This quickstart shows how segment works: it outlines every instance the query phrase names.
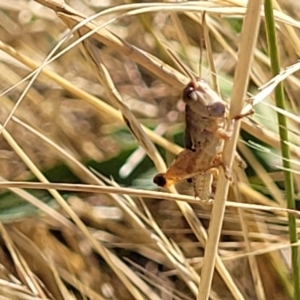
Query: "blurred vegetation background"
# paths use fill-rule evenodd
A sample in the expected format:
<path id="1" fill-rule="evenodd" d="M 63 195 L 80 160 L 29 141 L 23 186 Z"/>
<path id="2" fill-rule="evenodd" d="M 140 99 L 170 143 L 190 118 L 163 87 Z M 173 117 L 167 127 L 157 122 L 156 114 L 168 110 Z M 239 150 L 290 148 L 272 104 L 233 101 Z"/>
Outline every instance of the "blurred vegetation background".
<path id="1" fill-rule="evenodd" d="M 2 134 L 0 138 L 0 181 L 15 181 L 90 184 L 102 186 L 129 187 L 151 192 L 153 197 L 132 197 L 124 193 L 100 193 L 45 190 L 26 190 L 19 188 L 2 189 L 0 196 L 0 299 L 195 299 L 197 292 L 211 205 L 187 199 L 191 204 L 176 204 L 176 196 L 163 201 L 151 179 L 156 174 L 159 160 L 152 162 L 160 154 L 168 166 L 183 146 L 184 106 L 181 96 L 182 89 L 188 80 L 170 57 L 167 48 L 171 49 L 194 74 L 199 74 L 199 65 L 202 25 L 201 12 L 206 11 L 206 18 L 218 83 L 223 98 L 229 102 L 246 1 L 206 1 L 175 3 L 143 3 L 93 0 L 51 1 L 0 0 L 0 117 Z M 249 166 L 246 170 L 235 169 L 234 188 L 230 191 L 219 250 L 220 264 L 214 276 L 211 299 L 289 299 L 293 294 L 286 206 L 274 98 L 271 96 L 255 107 L 255 115 L 243 121 L 238 149 Z M 105 29 L 87 40 L 105 65 L 124 103 L 132 113 L 132 119 L 150 129 L 158 153 L 142 148 L 145 137 L 136 139 L 118 112 L 120 107 L 107 92 L 87 52 L 89 44 L 73 45 L 88 29 L 106 22 Z M 278 29 L 278 48 L 283 69 L 296 63 L 300 54 L 299 31 L 299 4 L 295 1 L 274 2 L 276 24 Z M 295 72 L 284 83 L 286 99 L 295 188 L 295 199 L 299 199 L 299 72 Z M 271 77 L 264 23 L 262 22 L 248 90 L 250 99 Z M 47 65 L 25 92 L 30 79 L 28 75 L 42 64 L 54 48 L 53 56 L 66 52 Z M 104 13 L 95 20 L 88 20 L 79 34 L 69 30 L 85 18 L 100 12 Z M 209 82 L 210 76 L 205 48 L 200 74 Z M 190 195 L 188 182 L 184 185 L 183 192 Z M 254 208 L 251 204 L 265 205 L 269 208 Z M 244 204 L 245 210 L 235 206 L 235 202 Z M 104 42 L 103 36 L 112 42 Z M 61 44 L 64 37 L 69 37 Z"/>

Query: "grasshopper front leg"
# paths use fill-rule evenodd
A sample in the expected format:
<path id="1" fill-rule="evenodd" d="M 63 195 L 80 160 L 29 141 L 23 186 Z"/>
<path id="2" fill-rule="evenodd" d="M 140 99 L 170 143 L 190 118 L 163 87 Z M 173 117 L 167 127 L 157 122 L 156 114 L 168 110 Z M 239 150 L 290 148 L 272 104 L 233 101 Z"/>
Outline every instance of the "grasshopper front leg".
<path id="1" fill-rule="evenodd" d="M 231 119 L 229 129 L 227 130 L 222 127 L 218 127 L 216 131 L 215 132 L 216 136 L 221 139 L 225 140 L 229 140 L 231 138 L 234 128 L 235 122 L 243 118 L 254 114 L 254 110 L 251 109 L 250 111 L 244 114 L 241 114 Z"/>

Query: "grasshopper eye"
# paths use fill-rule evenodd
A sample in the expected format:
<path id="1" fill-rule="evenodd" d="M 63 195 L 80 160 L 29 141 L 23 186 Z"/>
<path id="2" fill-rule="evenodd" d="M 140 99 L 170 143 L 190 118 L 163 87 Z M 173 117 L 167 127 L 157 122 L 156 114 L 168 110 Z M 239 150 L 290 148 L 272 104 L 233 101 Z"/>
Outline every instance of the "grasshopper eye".
<path id="1" fill-rule="evenodd" d="M 218 117 L 220 117 L 224 115 L 226 110 L 226 106 L 222 103 L 221 102 L 217 102 L 213 104 L 208 107 L 208 110 L 211 116 Z"/>
<path id="2" fill-rule="evenodd" d="M 187 86 L 183 91 L 183 99 L 184 101 L 188 101 L 192 100 L 193 101 L 197 101 L 197 94 L 194 87 L 192 86 Z"/>

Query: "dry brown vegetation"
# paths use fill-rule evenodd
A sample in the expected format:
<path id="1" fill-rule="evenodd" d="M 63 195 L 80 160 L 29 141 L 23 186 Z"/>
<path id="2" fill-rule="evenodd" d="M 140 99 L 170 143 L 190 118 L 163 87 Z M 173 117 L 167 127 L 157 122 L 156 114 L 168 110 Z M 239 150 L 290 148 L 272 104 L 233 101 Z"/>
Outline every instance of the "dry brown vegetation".
<path id="1" fill-rule="evenodd" d="M 213 58 L 220 90 L 225 99 L 230 98 L 241 37 L 240 33 L 246 1 L 208 1 L 173 3 L 122 3 L 118 1 L 92 1 L 76 0 L 65 3 L 59 0 L 13 1 L 0 0 L 0 118 L 1 124 L 0 155 L 2 192 L 0 196 L 0 299 L 196 299 L 198 291 L 212 203 L 202 202 L 190 196 L 190 185 L 186 182 L 169 192 L 158 191 L 151 181 L 155 173 L 164 171 L 183 145 L 183 103 L 180 98 L 182 89 L 188 80 L 171 58 L 167 49 L 171 49 L 194 74 L 199 74 L 199 61 L 202 14 L 205 10 L 212 50 L 203 52 L 202 76 L 210 82 L 207 57 Z M 229 191 L 221 236 L 212 287 L 210 299 L 289 299 L 293 293 L 292 288 L 288 226 L 276 115 L 271 85 L 266 85 L 260 90 L 270 96 L 266 100 L 255 97 L 255 115 L 242 121 L 238 149 L 249 165 L 246 171 L 234 167 L 233 187 Z M 299 192 L 299 76 L 297 60 L 300 53 L 298 4 L 288 5 L 285 1 L 285 7 L 276 6 L 275 20 L 278 27 L 279 51 L 283 69 L 293 65 L 276 79 L 284 82 L 289 111 L 284 113 L 288 118 L 296 197 Z M 271 78 L 264 25 L 262 21 L 252 66 L 247 96 L 260 95 L 257 90 Z M 123 178 L 118 171 L 130 174 Z M 99 13 L 96 18 L 86 18 Z"/>

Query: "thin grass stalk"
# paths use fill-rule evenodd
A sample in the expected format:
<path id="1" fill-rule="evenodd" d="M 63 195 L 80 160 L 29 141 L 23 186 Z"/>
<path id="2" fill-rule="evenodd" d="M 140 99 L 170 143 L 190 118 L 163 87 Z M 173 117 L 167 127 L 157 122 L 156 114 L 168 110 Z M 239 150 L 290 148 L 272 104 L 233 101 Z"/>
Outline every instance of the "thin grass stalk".
<path id="1" fill-rule="evenodd" d="M 240 47 L 238 57 L 238 61 L 235 73 L 229 117 L 234 117 L 239 115 L 242 110 L 247 89 L 254 50 L 256 43 L 260 21 L 260 11 L 262 0 L 253 0 L 248 2 L 248 5 L 242 29 Z M 208 233 L 208 239 L 205 250 L 198 295 L 197 300 L 205 300 L 209 298 L 218 247 L 224 216 L 227 197 L 229 186 L 229 182 L 221 172 L 218 183 Z M 240 122 L 236 122 L 232 137 L 224 146 L 223 157 L 224 162 L 232 169 L 233 161 L 240 128 Z M 238 299 L 243 299 L 242 295 Z M 229 123 L 227 129 L 229 131 Z"/>
<path id="2" fill-rule="evenodd" d="M 289 141 L 289 137 L 287 127 L 287 121 L 285 116 L 281 113 L 277 113 L 279 130 L 283 166 L 284 170 L 284 177 L 287 206 L 290 209 L 295 209 L 294 189 L 293 180 L 293 176 L 291 172 L 290 155 L 290 150 L 287 141 Z M 280 72 L 280 65 L 278 56 L 277 45 L 272 0 L 265 0 L 264 8 L 265 12 L 265 18 L 267 38 L 271 65 L 271 70 L 274 77 Z M 291 247 L 292 255 L 292 263 L 294 286 L 294 299 L 300 299 L 300 282 L 298 248 L 299 247 L 295 246 Z M 289 230 L 290 242 L 293 243 L 297 242 L 297 229 L 295 216 L 289 214 L 288 217 Z M 282 83 L 279 83 L 275 90 L 275 98 L 277 107 L 285 110 L 285 103 L 284 92 Z"/>
<path id="3" fill-rule="evenodd" d="M 106 186 L 101 186 L 93 184 L 86 184 L 52 183 L 29 182 L 23 181 L 0 181 L 0 188 L 16 188 L 40 190 L 51 189 L 62 191 L 82 192 L 104 194 L 104 193 L 119 194 L 123 194 L 133 196 L 142 197 L 146 199 L 161 199 L 169 201 L 179 201 L 194 204 L 199 204 L 200 201 L 191 196 L 161 192 L 130 188 Z M 275 202 L 271 203 L 267 202 L 267 198 L 263 197 L 257 192 L 247 189 L 248 185 L 239 182 L 238 187 L 241 194 L 254 199 L 264 200 L 263 204 L 254 204 L 226 201 L 225 205 L 229 208 L 242 208 L 248 210 L 253 210 L 273 212 L 279 216 L 286 217 L 287 213 L 296 215 L 296 216 L 300 217 L 300 212 L 293 210 L 279 207 L 278 204 L 271 206 Z M 213 202 L 202 203 L 210 206 Z M 266 203 L 270 203 L 269 207 Z"/>

